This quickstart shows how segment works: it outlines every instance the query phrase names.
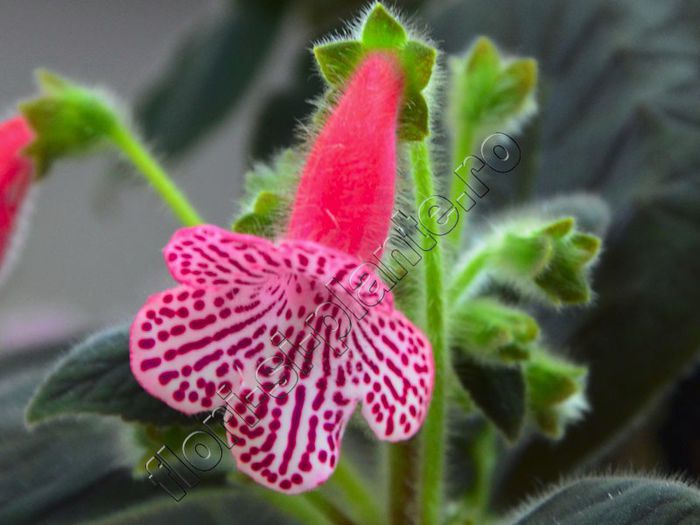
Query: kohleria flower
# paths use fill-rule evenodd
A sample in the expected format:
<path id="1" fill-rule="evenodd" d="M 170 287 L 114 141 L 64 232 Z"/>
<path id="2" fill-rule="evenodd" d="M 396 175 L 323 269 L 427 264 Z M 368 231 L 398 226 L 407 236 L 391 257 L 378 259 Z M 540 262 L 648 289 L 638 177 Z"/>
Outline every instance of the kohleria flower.
<path id="1" fill-rule="evenodd" d="M 32 162 L 20 153 L 33 139 L 33 133 L 23 117 L 14 117 L 0 124 L 0 282 L 6 273 L 11 253 L 12 244 L 15 239 L 21 212 L 24 207 L 33 177 Z"/>
<path id="2" fill-rule="evenodd" d="M 226 405 L 229 441 L 238 469 L 262 484 L 284 493 L 298 493 L 315 488 L 331 475 L 338 461 L 342 434 L 357 404 L 372 430 L 381 439 L 395 442 L 416 434 L 426 414 L 433 386 L 433 356 L 426 337 L 394 308 L 391 292 L 363 261 L 382 246 L 387 234 L 394 198 L 398 115 L 403 89 L 403 75 L 397 60 L 391 55 L 376 51 L 363 58 L 309 151 L 286 233 L 277 243 L 207 225 L 179 230 L 163 251 L 167 264 L 179 286 L 150 297 L 135 319 L 131 331 L 131 369 L 145 390 L 181 412 L 192 414 Z"/>

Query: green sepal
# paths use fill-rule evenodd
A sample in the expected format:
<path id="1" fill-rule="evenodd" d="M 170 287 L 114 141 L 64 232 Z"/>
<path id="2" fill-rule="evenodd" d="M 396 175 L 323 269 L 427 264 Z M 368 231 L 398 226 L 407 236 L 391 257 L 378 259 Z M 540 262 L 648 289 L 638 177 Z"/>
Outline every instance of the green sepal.
<path id="1" fill-rule="evenodd" d="M 33 142 L 24 151 L 33 159 L 37 177 L 44 177 L 54 161 L 60 158 L 84 152 L 110 136 L 118 125 L 118 117 L 100 93 L 76 85 L 50 72 L 39 70 L 36 75 L 42 93 L 37 98 L 23 102 L 19 106 L 20 111 L 28 121 L 36 136 Z"/>
<path id="2" fill-rule="evenodd" d="M 232 226 L 232 230 L 240 233 L 244 233 L 266 238 L 273 239 L 278 232 L 278 226 L 280 217 L 284 215 L 287 204 L 286 200 L 279 195 L 269 192 L 261 192 L 255 201 L 253 209 L 250 213 L 244 214 L 235 221 Z"/>
<path id="3" fill-rule="evenodd" d="M 356 66 L 361 59 L 364 51 L 362 45 L 356 41 L 340 41 L 318 45 L 313 48 L 313 52 L 323 77 L 332 87 L 341 87 L 349 77 Z"/>
<path id="4" fill-rule="evenodd" d="M 493 299 L 487 298 L 479 298 L 459 304 L 452 313 L 449 324 L 449 331 L 451 346 L 478 359 L 494 362 L 508 363 L 527 359 L 530 354 L 529 345 L 539 337 L 539 327 L 536 320 L 521 310 L 504 305 Z"/>
<path id="5" fill-rule="evenodd" d="M 588 279 L 587 266 L 592 263 L 600 252 L 601 240 L 593 235 L 574 231 L 574 218 L 568 218 L 568 220 L 556 221 L 542 230 L 542 234 L 553 240 L 553 255 L 547 267 L 535 277 L 534 282 L 549 298 L 555 304 L 579 304 L 589 302 L 592 294 Z"/>
<path id="6" fill-rule="evenodd" d="M 406 72 L 409 89 L 417 94 L 425 88 L 428 84 L 432 75 L 437 58 L 437 53 L 436 49 L 419 41 L 411 40 L 405 46 L 401 57 L 403 61 L 404 71 Z"/>
<path id="7" fill-rule="evenodd" d="M 508 59 L 503 57 L 491 40 L 485 37 L 479 37 L 463 58 L 453 58 L 450 62 L 450 93 L 453 123 L 457 129 L 472 129 L 475 136 L 470 133 L 464 137 L 470 144 L 461 146 L 460 151 L 470 147 L 472 141 L 493 132 L 507 132 L 526 119 L 535 109 L 535 91 L 538 77 L 536 61 L 531 59 Z"/>
<path id="8" fill-rule="evenodd" d="M 402 107 L 399 122 L 399 129 L 398 134 L 400 139 L 408 141 L 417 141 L 421 140 L 427 135 L 429 126 L 429 110 L 425 99 L 422 95 L 418 94 L 407 99 Z"/>
<path id="9" fill-rule="evenodd" d="M 332 104 L 336 99 L 344 84 L 350 77 L 358 65 L 368 53 L 380 51 L 393 54 L 402 68 L 404 75 L 404 86 L 403 101 L 399 119 L 399 139 L 405 141 L 419 141 L 429 135 L 429 113 L 428 104 L 422 92 L 427 87 L 435 66 L 437 55 L 437 50 L 421 41 L 410 39 L 406 30 L 399 21 L 380 3 L 376 3 L 368 13 L 363 23 L 360 37 L 355 40 L 345 40 L 320 44 L 314 47 L 313 51 L 323 77 L 330 87 L 330 91 L 323 96 L 325 101 Z M 325 118 L 325 113 L 322 109 L 317 116 L 316 120 Z"/>
<path id="10" fill-rule="evenodd" d="M 533 352 L 531 358 L 524 367 L 528 393 L 528 407 L 539 430 L 550 437 L 557 438 L 562 436 L 568 423 L 578 420 L 587 408 L 584 393 L 587 369 L 541 351 Z"/>
<path id="11" fill-rule="evenodd" d="M 368 50 L 377 49 L 392 49 L 402 47 L 406 42 L 408 37 L 406 31 L 399 21 L 390 14 L 382 4 L 376 3 L 369 13 L 363 24 L 361 36 L 362 45 Z"/>

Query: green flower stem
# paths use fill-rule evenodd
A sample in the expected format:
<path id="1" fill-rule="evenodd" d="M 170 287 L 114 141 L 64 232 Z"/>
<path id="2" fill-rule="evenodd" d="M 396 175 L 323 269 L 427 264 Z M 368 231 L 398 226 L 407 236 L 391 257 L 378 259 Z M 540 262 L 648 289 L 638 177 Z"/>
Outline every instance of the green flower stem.
<path id="1" fill-rule="evenodd" d="M 310 503 L 335 525 L 362 525 L 348 516 L 344 509 L 341 508 L 334 502 L 318 490 L 314 490 L 298 497 L 304 498 Z"/>
<path id="2" fill-rule="evenodd" d="M 409 440 L 388 445 L 389 483 L 388 512 L 389 518 L 388 525 L 415 525 L 418 519 L 415 506 L 417 495 L 417 488 L 416 481 L 419 475 L 420 467 L 421 440 L 417 436 Z"/>
<path id="3" fill-rule="evenodd" d="M 477 276 L 483 271 L 487 264 L 491 253 L 490 247 L 485 246 L 474 254 L 467 262 L 465 266 L 457 273 L 450 284 L 448 295 L 448 300 L 450 304 L 456 303 L 473 283 Z"/>
<path id="4" fill-rule="evenodd" d="M 457 169 L 474 150 L 475 144 L 475 128 L 470 122 L 464 122 L 458 127 L 455 138 L 454 149 L 452 160 L 453 169 Z M 466 226 L 466 212 L 461 211 L 461 220 L 455 229 L 447 236 L 452 249 L 456 253 L 458 253 L 462 239 L 462 233 Z M 453 203 L 456 203 L 459 196 L 465 191 L 464 182 L 453 173 L 450 191 L 450 198 Z M 466 182 L 469 182 L 470 170 L 466 169 L 463 176 Z"/>
<path id="5" fill-rule="evenodd" d="M 203 220 L 184 195 L 161 166 L 125 125 L 118 125 L 111 135 L 113 141 L 143 175 L 170 208 L 175 216 L 186 226 L 191 226 L 202 224 Z"/>
<path id="6" fill-rule="evenodd" d="M 418 481 L 420 473 L 420 463 L 422 448 L 421 434 L 409 440 L 397 443 L 387 444 L 388 475 L 388 495 L 387 508 L 389 525 L 417 525 L 419 517 L 417 511 Z M 425 314 L 424 295 L 421 291 L 422 285 L 425 281 L 425 270 L 424 265 L 418 265 L 413 270 L 401 283 L 405 288 L 397 293 L 394 298 L 398 309 L 402 311 L 416 326 L 425 326 Z M 414 216 L 416 210 L 411 210 Z"/>
<path id="7" fill-rule="evenodd" d="M 362 524 L 371 525 L 381 525 L 384 523 L 381 510 L 377 502 L 375 494 L 369 489 L 367 481 L 362 478 L 351 463 L 343 456 L 339 462 L 331 480 L 341 491 L 345 499 L 356 513 Z"/>
<path id="8" fill-rule="evenodd" d="M 447 382 L 449 367 L 449 357 L 446 342 L 442 247 L 438 242 L 433 249 L 425 253 L 425 321 L 426 334 L 431 343 L 435 364 L 435 381 L 430 408 L 423 429 L 423 459 L 421 473 L 421 497 L 420 516 L 424 525 L 437 525 L 441 519 L 446 439 Z M 420 210 L 422 201 L 435 195 L 428 143 L 423 141 L 411 145 L 410 157 L 416 188 L 417 209 Z"/>

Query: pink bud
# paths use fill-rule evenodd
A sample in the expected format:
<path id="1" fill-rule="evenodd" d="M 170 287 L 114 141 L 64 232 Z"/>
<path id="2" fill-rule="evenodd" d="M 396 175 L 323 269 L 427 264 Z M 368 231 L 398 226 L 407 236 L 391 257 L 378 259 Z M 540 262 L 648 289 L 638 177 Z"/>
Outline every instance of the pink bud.
<path id="1" fill-rule="evenodd" d="M 365 58 L 351 78 L 337 105 L 330 114 L 313 145 L 304 167 L 287 231 L 287 238 L 311 240 L 365 260 L 383 244 L 388 233 L 393 205 L 396 170 L 398 117 L 403 89 L 403 75 L 397 60 L 389 53 L 375 52 Z"/>
<path id="2" fill-rule="evenodd" d="M 32 162 L 20 152 L 33 140 L 34 134 L 24 118 L 19 116 L 0 123 L 0 276 L 4 271 L 7 264 L 12 241 L 18 225 L 18 217 L 27 197 L 28 191 L 32 181 Z"/>

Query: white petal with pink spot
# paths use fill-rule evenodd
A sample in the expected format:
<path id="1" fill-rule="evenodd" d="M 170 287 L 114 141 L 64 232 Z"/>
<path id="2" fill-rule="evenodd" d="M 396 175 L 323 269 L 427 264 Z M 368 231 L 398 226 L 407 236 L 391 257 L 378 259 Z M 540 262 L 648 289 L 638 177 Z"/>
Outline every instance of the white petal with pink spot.
<path id="1" fill-rule="evenodd" d="M 309 241 L 282 241 L 278 246 L 258 237 L 232 233 L 213 226 L 199 226 L 178 231 L 163 252 L 168 265 L 179 286 L 150 297 L 137 316 L 131 328 L 131 368 L 139 383 L 151 394 L 183 413 L 194 414 L 228 404 L 229 441 L 239 469 L 263 485 L 288 493 L 297 493 L 316 488 L 332 474 L 339 456 L 343 431 L 358 402 L 362 404 L 362 413 L 377 437 L 394 442 L 414 436 L 425 418 L 433 384 L 432 348 L 422 333 L 394 308 L 391 294 L 380 287 L 362 286 L 359 295 L 365 305 L 326 283 L 337 282 L 351 291 L 361 278 L 352 274 L 361 262 L 352 257 Z M 225 401 L 216 391 L 231 392 Z"/>

